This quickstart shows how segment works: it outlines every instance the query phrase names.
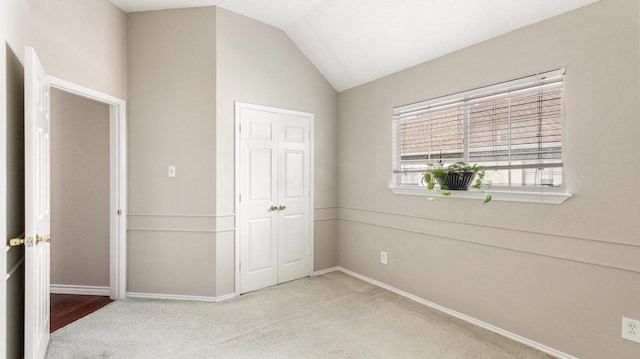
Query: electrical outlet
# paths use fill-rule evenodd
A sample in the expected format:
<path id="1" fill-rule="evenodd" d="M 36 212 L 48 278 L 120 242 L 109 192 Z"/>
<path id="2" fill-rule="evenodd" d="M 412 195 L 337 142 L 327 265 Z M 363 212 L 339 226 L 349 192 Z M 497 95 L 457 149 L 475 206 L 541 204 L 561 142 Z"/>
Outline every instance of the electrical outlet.
<path id="1" fill-rule="evenodd" d="M 387 264 L 387 252 L 385 251 L 381 251 L 380 254 L 380 263 L 383 264 Z"/>
<path id="2" fill-rule="evenodd" d="M 640 343 L 640 321 L 633 319 L 622 317 L 622 338 L 636 342 Z"/>

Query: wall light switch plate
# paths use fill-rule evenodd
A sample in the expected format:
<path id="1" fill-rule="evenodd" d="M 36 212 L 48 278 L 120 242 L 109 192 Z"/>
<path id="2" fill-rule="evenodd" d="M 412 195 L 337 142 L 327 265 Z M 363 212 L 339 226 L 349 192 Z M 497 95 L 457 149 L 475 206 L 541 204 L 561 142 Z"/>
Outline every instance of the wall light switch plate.
<path id="1" fill-rule="evenodd" d="M 168 177 L 176 177 L 176 167 L 174 166 L 169 166 L 168 169 Z"/>
<path id="2" fill-rule="evenodd" d="M 622 317 L 622 338 L 632 341 L 640 343 L 640 321 L 638 320 Z"/>
<path id="3" fill-rule="evenodd" d="M 380 254 L 380 263 L 385 264 L 387 264 L 387 252 L 385 251 L 381 251 Z"/>

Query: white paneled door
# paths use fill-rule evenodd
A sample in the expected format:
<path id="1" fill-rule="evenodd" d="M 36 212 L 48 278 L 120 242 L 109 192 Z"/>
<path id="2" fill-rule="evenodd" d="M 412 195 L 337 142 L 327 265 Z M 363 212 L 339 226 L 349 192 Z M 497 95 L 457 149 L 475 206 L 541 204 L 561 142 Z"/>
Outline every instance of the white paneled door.
<path id="1" fill-rule="evenodd" d="M 26 47 L 25 53 L 25 246 L 25 359 L 44 359 L 49 340 L 50 320 L 49 296 L 50 292 L 50 160 L 50 88 L 47 76 L 33 48 Z"/>
<path id="2" fill-rule="evenodd" d="M 240 130 L 239 191 L 240 283 L 240 292 L 244 293 L 311 275 L 311 184 L 310 131 L 311 115 L 265 108 L 239 108 Z"/>

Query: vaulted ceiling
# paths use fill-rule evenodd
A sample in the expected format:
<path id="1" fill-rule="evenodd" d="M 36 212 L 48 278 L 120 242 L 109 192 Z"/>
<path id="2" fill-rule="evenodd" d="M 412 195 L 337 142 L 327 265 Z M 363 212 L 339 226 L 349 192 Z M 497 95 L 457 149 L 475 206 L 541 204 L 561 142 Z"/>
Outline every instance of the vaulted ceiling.
<path id="1" fill-rule="evenodd" d="M 337 90 L 341 91 L 379 78 L 528 25 L 553 17 L 597 1 L 593 0 L 110 0 L 126 12 L 133 12 L 185 7 L 216 6 L 247 16 L 282 29 Z"/>

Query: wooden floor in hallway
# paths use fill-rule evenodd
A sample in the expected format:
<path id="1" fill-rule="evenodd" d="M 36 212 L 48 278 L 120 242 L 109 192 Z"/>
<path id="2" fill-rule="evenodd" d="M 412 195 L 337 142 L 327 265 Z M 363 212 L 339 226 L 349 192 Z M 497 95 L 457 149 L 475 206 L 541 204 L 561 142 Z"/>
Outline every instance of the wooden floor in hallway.
<path id="1" fill-rule="evenodd" d="M 102 296 L 82 295 L 60 294 L 51 294 L 50 300 L 51 308 L 51 314 L 50 331 L 53 332 L 91 313 L 114 301 L 108 297 Z"/>

